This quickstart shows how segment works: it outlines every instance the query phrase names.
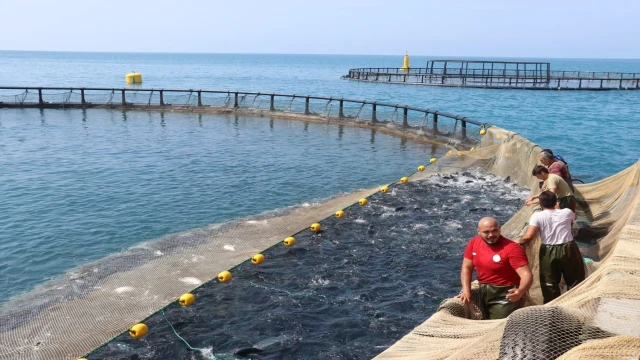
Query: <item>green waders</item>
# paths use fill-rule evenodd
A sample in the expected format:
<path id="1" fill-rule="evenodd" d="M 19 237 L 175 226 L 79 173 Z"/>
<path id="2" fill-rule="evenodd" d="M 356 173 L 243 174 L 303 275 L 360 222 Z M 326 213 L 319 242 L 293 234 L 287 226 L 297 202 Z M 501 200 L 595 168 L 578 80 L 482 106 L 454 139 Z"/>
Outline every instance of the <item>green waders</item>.
<path id="1" fill-rule="evenodd" d="M 560 296 L 559 282 L 563 276 L 568 290 L 570 289 L 585 279 L 585 268 L 583 259 L 578 246 L 573 240 L 571 242 L 559 245 L 547 245 L 543 244 L 540 246 L 539 257 L 540 279 L 541 288 L 545 304 Z"/>
<path id="2" fill-rule="evenodd" d="M 565 197 L 559 198 L 557 200 L 560 209 L 564 209 L 567 208 L 571 209 L 575 214 L 576 210 L 576 207 L 577 203 L 573 195 Z"/>
<path id="3" fill-rule="evenodd" d="M 509 301 L 506 297 L 509 289 L 516 288 L 519 286 L 497 286 L 480 283 L 481 305 L 484 319 L 502 319 L 507 317 L 514 311 L 520 308 L 524 305 L 524 295 L 520 300 L 515 302 Z"/>

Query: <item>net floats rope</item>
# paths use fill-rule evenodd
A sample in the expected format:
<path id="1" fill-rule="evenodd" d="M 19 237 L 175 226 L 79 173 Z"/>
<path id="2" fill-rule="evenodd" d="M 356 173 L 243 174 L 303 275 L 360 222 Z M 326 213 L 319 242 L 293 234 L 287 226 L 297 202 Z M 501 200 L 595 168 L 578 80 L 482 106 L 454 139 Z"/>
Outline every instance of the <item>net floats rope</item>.
<path id="1" fill-rule="evenodd" d="M 420 172 L 423 172 L 426 168 L 426 166 L 425 165 L 421 165 L 416 169 Z"/>
<path id="2" fill-rule="evenodd" d="M 336 218 L 343 218 L 345 216 L 345 212 L 342 210 L 340 210 L 335 213 Z"/>
<path id="3" fill-rule="evenodd" d="M 129 333 L 132 338 L 138 339 L 143 337 L 147 334 L 148 330 L 148 326 L 143 323 L 139 323 L 135 325 L 134 325 L 129 329 Z"/>
<path id="4" fill-rule="evenodd" d="M 219 273 L 217 277 L 218 281 L 224 283 L 229 281 L 232 279 L 232 275 L 231 272 L 227 271 L 222 271 L 224 272 Z"/>
<path id="5" fill-rule="evenodd" d="M 383 193 L 387 193 L 389 188 L 387 187 L 389 186 L 382 186 L 380 189 L 381 192 Z"/>
<path id="6" fill-rule="evenodd" d="M 192 305 L 195 301 L 195 296 L 190 293 L 185 293 L 179 298 L 178 303 L 182 306 L 184 307 Z"/>
<path id="7" fill-rule="evenodd" d="M 358 202 L 360 206 L 364 206 L 368 204 L 368 200 L 365 198 L 363 198 L 358 201 Z"/>
<path id="8" fill-rule="evenodd" d="M 265 261 L 265 256 L 261 254 L 256 254 L 251 258 L 251 262 L 254 264 L 260 264 Z"/>
<path id="9" fill-rule="evenodd" d="M 403 177 L 400 179 L 400 183 L 404 184 L 408 182 L 408 177 Z"/>
<path id="10" fill-rule="evenodd" d="M 283 242 L 285 246 L 292 246 L 296 243 L 296 239 L 293 237 L 286 237 Z"/>
<path id="11" fill-rule="evenodd" d="M 321 224 L 317 223 L 314 223 L 310 226 L 310 230 L 313 232 L 317 232 L 321 230 Z"/>

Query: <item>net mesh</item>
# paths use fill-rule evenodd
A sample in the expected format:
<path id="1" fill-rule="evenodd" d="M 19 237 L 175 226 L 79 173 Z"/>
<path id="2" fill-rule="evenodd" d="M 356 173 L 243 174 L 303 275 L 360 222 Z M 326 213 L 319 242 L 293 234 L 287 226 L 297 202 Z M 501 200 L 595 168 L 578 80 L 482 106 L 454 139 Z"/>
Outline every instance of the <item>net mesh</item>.
<path id="1" fill-rule="evenodd" d="M 543 305 L 538 276 L 538 261 L 539 237 L 525 246 L 534 276 L 534 284 L 528 294 L 527 307 L 516 311 L 507 319 L 477 321 L 482 316 L 475 304 L 464 305 L 455 298 L 445 300 L 438 311 L 426 321 L 381 354 L 375 359 L 627 359 L 640 357 L 640 293 L 637 289 L 640 282 L 640 212 L 638 183 L 640 162 L 611 177 L 594 183 L 576 186 L 576 193 L 583 201 L 577 213 L 582 232 L 604 235 L 582 253 L 597 261 L 585 261 L 589 276 L 586 280 L 550 303 Z M 472 163 L 484 163 L 489 171 L 530 187 L 532 192 L 538 192 L 537 179 L 529 174 L 541 149 L 522 137 L 498 128 L 491 128 L 478 148 L 460 155 L 451 153 L 439 162 L 438 169 L 463 168 Z M 501 228 L 504 236 L 512 238 L 524 234 L 534 207 L 524 207 Z"/>
<path id="2" fill-rule="evenodd" d="M 550 359 L 554 358 L 577 359 L 601 358 L 622 359 L 640 355 L 640 293 L 637 286 L 640 282 L 640 212 L 638 188 L 640 162 L 613 176 L 595 183 L 577 186 L 577 194 L 587 201 L 578 211 L 582 231 L 603 235 L 585 252 L 596 261 L 588 262 L 589 278 L 544 307 L 537 276 L 537 253 L 539 238 L 526 246 L 535 279 L 527 300 L 527 306 L 503 320 L 481 320 L 479 309 L 472 304 L 467 306 L 454 299 L 445 300 L 439 311 L 376 358 L 383 359 Z M 0 359 L 73 359 L 85 354 L 174 301 L 182 294 L 216 277 L 218 273 L 245 261 L 258 252 L 305 228 L 310 224 L 330 215 L 338 208 L 344 208 L 378 190 L 368 189 L 335 198 L 315 206 L 295 208 L 268 221 L 240 221 L 193 230 L 189 233 L 173 235 L 159 241 L 140 245 L 118 256 L 118 261 L 103 260 L 85 265 L 68 274 L 63 281 L 46 283 L 38 292 L 48 296 L 15 297 L 0 309 Z M 514 133 L 491 127 L 476 148 L 464 151 L 452 150 L 426 171 L 412 175 L 415 180 L 438 173 L 452 173 L 479 166 L 537 192 L 538 182 L 530 174 L 540 150 L 536 145 Z M 524 207 L 503 225 L 503 235 L 512 238 L 524 232 L 533 208 Z M 397 128 L 384 127 L 385 131 L 416 139 L 426 136 Z M 231 253 L 222 250 L 228 243 L 237 250 Z M 292 102 L 290 106 L 294 109 L 300 104 Z"/>

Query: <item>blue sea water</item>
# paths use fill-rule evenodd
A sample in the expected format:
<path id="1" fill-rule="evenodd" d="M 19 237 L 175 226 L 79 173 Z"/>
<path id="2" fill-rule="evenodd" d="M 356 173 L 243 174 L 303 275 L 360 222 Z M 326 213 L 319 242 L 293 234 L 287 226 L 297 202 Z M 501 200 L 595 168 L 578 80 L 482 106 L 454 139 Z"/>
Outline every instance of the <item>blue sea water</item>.
<path id="1" fill-rule="evenodd" d="M 370 131 L 279 121 L 268 123 L 264 119 L 140 113 L 102 110 L 0 110 L 0 284 L 4 290 L 0 302 L 80 264 L 167 234 L 325 197 L 391 181 L 410 172 L 432 154 L 431 148 L 405 142 L 379 133 L 374 139 Z M 398 67 L 403 57 L 379 56 L 235 54 L 157 54 L 14 52 L 0 51 L 0 86 L 24 86 L 124 87 L 124 73 L 134 70 L 143 74 L 145 88 L 212 89 L 291 93 L 374 100 L 411 105 L 455 113 L 515 131 L 569 159 L 573 175 L 587 181 L 596 181 L 617 172 L 638 161 L 637 137 L 640 132 L 640 91 L 575 92 L 571 91 L 531 91 L 440 88 L 349 82 L 339 78 L 355 67 Z M 640 72 L 640 60 L 549 59 L 553 69 L 600 71 Z M 412 66 L 426 65 L 427 57 L 412 57 Z"/>

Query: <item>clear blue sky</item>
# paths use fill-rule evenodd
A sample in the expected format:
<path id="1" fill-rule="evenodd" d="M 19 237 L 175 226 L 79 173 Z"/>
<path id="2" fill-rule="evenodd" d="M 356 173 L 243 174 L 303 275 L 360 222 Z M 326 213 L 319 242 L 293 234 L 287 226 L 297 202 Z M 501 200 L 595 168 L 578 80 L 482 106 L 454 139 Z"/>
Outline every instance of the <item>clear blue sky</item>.
<path id="1" fill-rule="evenodd" d="M 406 49 L 412 55 L 457 56 L 607 58 L 640 58 L 640 0 L 441 0 L 369 1 L 353 0 L 294 1 L 290 0 L 181 0 L 177 1 L 155 0 L 105 0 L 4 0 L 0 14 L 0 50 L 100 51 L 111 52 L 280 53 L 305 54 L 403 54 Z"/>

